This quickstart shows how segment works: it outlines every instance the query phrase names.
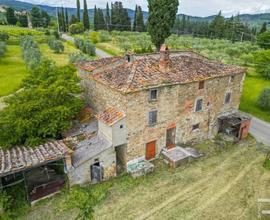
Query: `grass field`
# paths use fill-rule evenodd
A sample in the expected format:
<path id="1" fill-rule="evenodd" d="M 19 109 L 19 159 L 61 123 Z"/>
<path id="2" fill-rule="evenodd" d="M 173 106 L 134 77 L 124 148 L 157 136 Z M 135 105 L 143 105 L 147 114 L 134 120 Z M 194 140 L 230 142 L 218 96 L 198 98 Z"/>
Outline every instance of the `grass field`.
<path id="1" fill-rule="evenodd" d="M 99 197 L 94 208 L 94 219 L 122 220 L 131 219 L 224 219 L 256 219 L 258 211 L 257 204 L 257 198 L 270 198 L 269 181 L 270 173 L 261 166 L 266 156 L 262 152 L 255 147 L 257 145 L 252 140 L 242 143 L 238 146 L 218 141 L 216 143 L 208 142 L 196 146 L 206 153 L 204 158 L 198 160 L 177 169 L 168 168 L 161 160 L 155 162 L 156 168 L 154 173 L 150 175 L 136 179 L 127 176 L 119 177 L 105 183 L 94 186 L 88 186 L 83 189 L 86 191 L 90 189 L 95 193 L 87 196 L 72 190 L 71 193 L 63 193 L 55 197 L 42 202 L 33 207 L 24 219 L 28 220 L 73 219 L 80 213 L 84 213 L 92 207 L 86 206 L 95 198 Z M 82 204 L 86 201 L 84 208 L 76 206 L 75 204 Z M 74 205 L 74 207 L 64 205 L 68 203 Z"/>
<path id="2" fill-rule="evenodd" d="M 8 45 L 8 51 L 6 55 L 2 58 L 0 60 L 0 70 L 1 68 L 0 75 L 0 97 L 8 95 L 16 91 L 19 87 L 22 80 L 26 75 L 27 74 L 27 70 L 24 62 L 22 58 L 21 49 L 21 47 L 17 45 Z"/>
<path id="3" fill-rule="evenodd" d="M 52 60 L 59 66 L 63 66 L 68 64 L 69 62 L 69 56 L 70 54 L 79 52 L 80 51 L 73 46 L 66 42 L 63 43 L 65 47 L 64 53 L 58 54 L 54 53 L 49 47 L 48 44 L 41 44 L 40 47 L 42 53 L 44 57 L 46 57 L 51 60 Z"/>
<path id="4" fill-rule="evenodd" d="M 270 122 L 270 116 L 269 112 L 262 111 L 257 105 L 257 101 L 258 97 L 263 89 L 266 88 L 270 88 L 270 81 L 259 77 L 254 71 L 250 70 L 249 73 L 246 78 L 244 86 L 243 94 L 242 95 L 240 108 L 241 110 L 251 114 L 266 121 Z"/>

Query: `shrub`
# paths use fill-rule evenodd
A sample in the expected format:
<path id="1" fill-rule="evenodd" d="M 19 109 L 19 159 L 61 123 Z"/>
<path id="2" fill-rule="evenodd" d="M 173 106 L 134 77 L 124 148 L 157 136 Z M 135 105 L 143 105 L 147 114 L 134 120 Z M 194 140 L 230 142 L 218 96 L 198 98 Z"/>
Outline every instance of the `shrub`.
<path id="1" fill-rule="evenodd" d="M 5 54 L 7 50 L 6 43 L 4 42 L 0 42 L 0 57 L 3 57 Z"/>
<path id="2" fill-rule="evenodd" d="M 84 42 L 82 39 L 76 38 L 74 40 L 74 44 L 77 49 L 83 48 Z"/>
<path id="3" fill-rule="evenodd" d="M 111 39 L 110 35 L 108 31 L 99 31 L 99 38 L 100 42 L 107 42 L 111 40 Z"/>
<path id="4" fill-rule="evenodd" d="M 96 44 L 96 43 L 100 42 L 100 34 L 97 32 L 93 31 L 91 32 L 90 33 L 90 39 L 92 43 Z"/>
<path id="5" fill-rule="evenodd" d="M 269 112 L 270 112 L 270 88 L 265 88 L 261 93 L 258 99 L 258 101 L 257 101 L 260 108 Z"/>
<path id="6" fill-rule="evenodd" d="M 91 59 L 86 55 L 82 53 L 72 53 L 74 54 L 70 54 L 69 57 L 69 62 L 72 64 L 83 62 L 90 61 Z"/>
<path id="7" fill-rule="evenodd" d="M 0 41 L 7 41 L 9 39 L 9 35 L 8 34 L 4 32 L 0 32 Z"/>
<path id="8" fill-rule="evenodd" d="M 89 41 L 85 41 L 85 53 L 91 56 L 95 56 L 96 55 L 96 51 L 95 53 L 96 49 L 95 46 Z"/>
<path id="9" fill-rule="evenodd" d="M 55 30 L 53 33 L 53 34 L 56 39 L 60 39 L 60 37 L 59 32 Z"/>
<path id="10" fill-rule="evenodd" d="M 77 24 L 73 24 L 69 26 L 69 32 L 72 34 L 79 34 L 84 32 L 84 27 L 82 23 L 75 23 Z"/>
<path id="11" fill-rule="evenodd" d="M 255 67 L 257 72 L 263 77 L 267 79 L 270 79 L 270 50 L 263 50 L 256 52 L 254 55 Z"/>
<path id="12" fill-rule="evenodd" d="M 56 53 L 63 53 L 64 51 L 64 46 L 62 42 L 62 41 L 54 39 L 55 38 L 53 38 L 49 40 L 48 43 L 49 47 Z"/>
<path id="13" fill-rule="evenodd" d="M 257 37 L 257 42 L 260 47 L 264 49 L 270 49 L 270 31 L 266 32 L 265 32 L 261 34 Z"/>

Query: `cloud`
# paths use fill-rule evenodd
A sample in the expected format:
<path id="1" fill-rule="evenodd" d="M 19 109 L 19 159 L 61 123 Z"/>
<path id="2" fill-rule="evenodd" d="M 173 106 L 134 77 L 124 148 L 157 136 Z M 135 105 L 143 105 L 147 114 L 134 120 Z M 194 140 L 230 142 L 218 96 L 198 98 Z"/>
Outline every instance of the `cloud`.
<path id="1" fill-rule="evenodd" d="M 263 13 L 270 12 L 270 0 L 180 0 L 179 13 L 189 14 L 195 16 L 207 16 L 211 15 L 216 14 L 222 9 L 223 14 L 229 16 L 233 14 L 242 13 L 240 14 L 247 13 L 253 14 L 256 13 Z M 46 4 L 54 6 L 62 6 L 75 7 L 76 0 L 20 0 L 23 1 L 38 4 Z M 143 10 L 147 10 L 147 0 L 122 0 L 124 7 L 130 8 L 134 8 L 136 4 L 143 6 Z M 87 0 L 88 6 L 89 8 L 93 8 L 95 4 L 96 5 L 103 8 L 106 6 L 107 0 Z"/>

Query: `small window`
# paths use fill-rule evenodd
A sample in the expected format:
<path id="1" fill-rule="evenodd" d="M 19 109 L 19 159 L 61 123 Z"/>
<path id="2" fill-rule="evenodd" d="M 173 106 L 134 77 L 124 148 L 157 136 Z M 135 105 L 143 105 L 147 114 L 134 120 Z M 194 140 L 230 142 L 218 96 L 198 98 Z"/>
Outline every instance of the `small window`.
<path id="1" fill-rule="evenodd" d="M 230 76 L 230 83 L 233 83 L 235 79 L 235 76 Z"/>
<path id="2" fill-rule="evenodd" d="M 205 83 L 206 82 L 203 81 L 199 82 L 199 90 L 204 89 Z"/>
<path id="3" fill-rule="evenodd" d="M 192 128 L 193 131 L 199 129 L 200 127 L 200 123 L 193 125 Z"/>
<path id="4" fill-rule="evenodd" d="M 150 111 L 149 114 L 149 125 L 153 125 L 157 123 L 157 111 L 156 110 L 154 111 Z"/>
<path id="5" fill-rule="evenodd" d="M 158 94 L 157 89 L 151 89 L 150 92 L 150 101 L 154 101 L 157 100 L 157 92 Z"/>
<path id="6" fill-rule="evenodd" d="M 199 99 L 196 101 L 196 105 L 195 110 L 197 112 L 202 111 L 203 107 L 203 99 Z"/>
<path id="7" fill-rule="evenodd" d="M 120 129 L 124 128 L 123 127 L 123 125 L 120 125 Z"/>
<path id="8" fill-rule="evenodd" d="M 227 94 L 226 92 L 225 99 L 225 104 L 227 104 L 231 102 L 231 94 L 229 91 Z"/>

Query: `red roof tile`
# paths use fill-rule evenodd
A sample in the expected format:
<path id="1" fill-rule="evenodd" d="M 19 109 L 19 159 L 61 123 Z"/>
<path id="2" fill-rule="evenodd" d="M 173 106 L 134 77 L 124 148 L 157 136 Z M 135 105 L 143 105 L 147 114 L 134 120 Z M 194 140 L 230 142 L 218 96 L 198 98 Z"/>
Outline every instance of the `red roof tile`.
<path id="1" fill-rule="evenodd" d="M 100 113 L 96 116 L 97 118 L 98 119 L 102 121 L 109 126 L 111 126 L 117 122 L 125 117 L 125 114 L 122 112 L 113 107 L 108 107 L 107 109 Z"/>

